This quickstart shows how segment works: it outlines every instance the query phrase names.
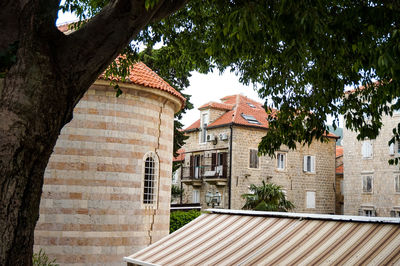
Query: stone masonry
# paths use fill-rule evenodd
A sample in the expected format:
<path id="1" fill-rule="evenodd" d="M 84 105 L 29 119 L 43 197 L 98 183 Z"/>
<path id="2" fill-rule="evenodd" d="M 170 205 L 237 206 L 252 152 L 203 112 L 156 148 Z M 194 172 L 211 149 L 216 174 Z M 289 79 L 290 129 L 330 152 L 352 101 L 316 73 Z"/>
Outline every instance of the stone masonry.
<path id="1" fill-rule="evenodd" d="M 211 103 L 208 107 L 201 108 L 200 113 L 209 112 L 210 121 L 207 133 L 217 137 L 222 133 L 228 134 L 228 140 L 219 140 L 215 142 L 210 141 L 202 143 L 199 141 L 201 136 L 200 123 L 196 122 L 185 131 L 189 137 L 184 147 L 185 153 L 185 158 L 182 175 L 185 192 L 184 203 L 193 203 L 193 190 L 200 192 L 200 202 L 203 208 L 209 208 L 205 202 L 205 195 L 207 191 L 218 192 L 222 194 L 222 203 L 220 208 L 229 208 L 229 180 L 230 178 L 231 209 L 241 209 L 245 202 L 241 197 L 243 193 L 248 193 L 250 184 L 260 185 L 262 180 L 282 186 L 289 200 L 293 202 L 295 206 L 294 212 L 320 213 L 331 214 L 335 213 L 335 156 L 336 140 L 334 136 L 327 137 L 325 142 L 314 141 L 310 146 L 299 145 L 295 151 L 282 147 L 280 152 L 286 155 L 285 168 L 281 170 L 277 168 L 277 159 L 264 156 L 259 157 L 259 168 L 249 168 L 250 149 L 256 150 L 261 139 L 268 132 L 266 128 L 232 122 L 215 126 L 224 114 L 230 115 L 228 110 L 215 109 Z M 190 172 L 191 156 L 197 155 L 201 156 L 201 162 L 205 165 L 211 165 L 211 154 L 215 152 L 227 152 L 227 163 L 230 163 L 230 140 L 232 136 L 232 166 L 231 173 L 229 177 L 229 165 L 226 178 L 226 183 L 222 182 L 217 183 L 204 178 L 199 182 L 190 178 Z M 303 171 L 304 164 L 303 160 L 306 155 L 315 156 L 315 174 Z M 315 192 L 315 208 L 306 208 L 306 192 Z M 237 98 L 244 97 L 239 100 L 260 105 L 244 96 L 228 96 Z M 251 112 L 243 109 L 244 113 Z M 239 106 L 243 103 L 239 103 L 235 106 Z"/>
<path id="2" fill-rule="evenodd" d="M 400 156 L 397 142 L 393 149 L 394 153 L 391 154 L 388 142 L 392 137 L 392 129 L 396 127 L 400 121 L 400 114 L 395 114 L 393 117 L 387 116 L 382 117 L 383 126 L 378 137 L 374 140 L 365 140 L 371 143 L 371 156 L 365 159 L 362 153 L 363 145 L 363 141 L 357 141 L 357 133 L 346 129 L 343 131 L 344 151 L 344 214 L 349 215 L 364 215 L 391 216 L 396 212 L 398 217 L 400 210 L 400 191 L 396 192 L 395 181 L 396 176 L 400 175 L 400 171 L 399 166 L 389 165 L 388 160 L 396 156 Z M 372 176 L 372 188 L 370 192 L 363 192 L 363 176 Z"/>
<path id="3" fill-rule="evenodd" d="M 73 120 L 63 128 L 46 169 L 40 209 L 40 215 L 35 232 L 35 252 L 42 248 L 51 259 L 62 265 L 123 265 L 123 258 L 166 236 L 169 232 L 169 217 L 173 138 L 173 115 L 181 108 L 182 100 L 166 91 L 133 84 L 120 84 L 123 94 L 116 99 L 114 88 L 109 85 L 109 81 L 98 80 L 91 87 L 75 108 Z M 143 199 L 144 175 L 144 161 L 150 154 L 155 161 L 155 201 L 151 204 L 145 204 Z"/>

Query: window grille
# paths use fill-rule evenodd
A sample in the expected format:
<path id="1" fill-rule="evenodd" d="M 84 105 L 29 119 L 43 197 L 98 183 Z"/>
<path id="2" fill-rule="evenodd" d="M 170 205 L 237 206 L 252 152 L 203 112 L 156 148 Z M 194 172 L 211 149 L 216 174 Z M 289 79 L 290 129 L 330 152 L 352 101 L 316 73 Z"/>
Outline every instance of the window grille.
<path id="1" fill-rule="evenodd" d="M 155 162 L 153 158 L 151 157 L 147 157 L 145 161 L 144 182 L 144 192 L 143 203 L 146 204 L 153 204 L 155 199 L 155 183 L 156 179 L 155 166 Z"/>

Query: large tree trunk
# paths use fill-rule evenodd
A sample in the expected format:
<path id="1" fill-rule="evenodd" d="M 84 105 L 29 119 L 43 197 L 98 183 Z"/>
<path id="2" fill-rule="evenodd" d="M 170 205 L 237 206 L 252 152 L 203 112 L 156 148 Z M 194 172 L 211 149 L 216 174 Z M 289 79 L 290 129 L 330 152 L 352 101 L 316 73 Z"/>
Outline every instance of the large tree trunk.
<path id="1" fill-rule="evenodd" d="M 20 54 L 18 62 L 10 71 L 5 79 L 1 81 L 2 85 L 0 102 L 0 233 L 2 242 L 0 246 L 0 265 L 30 265 L 32 261 L 33 233 L 38 218 L 44 171 L 58 136 L 61 129 L 71 118 L 73 107 L 72 101 L 68 99 L 66 86 L 60 82 L 61 78 L 56 73 L 58 72 L 48 56 L 42 51 L 34 51 L 27 49 L 19 49 Z"/>
<path id="2" fill-rule="evenodd" d="M 71 120 L 74 107 L 97 77 L 140 30 L 153 20 L 158 20 L 172 13 L 184 5 L 187 0 L 159 0 L 156 6 L 149 10 L 145 9 L 144 0 L 113 0 L 95 17 L 81 29 L 67 36 L 58 31 L 55 25 L 60 0 L 4 0 L 0 5 L 0 23 L 2 36 L 0 36 L 0 54 L 12 44 L 18 43 L 17 61 L 9 70 L 4 79 L 0 79 L 0 259 L 0 265 L 32 265 L 33 236 L 34 230 L 39 214 L 39 206 L 42 189 L 44 172 L 58 136 L 63 126 Z"/>

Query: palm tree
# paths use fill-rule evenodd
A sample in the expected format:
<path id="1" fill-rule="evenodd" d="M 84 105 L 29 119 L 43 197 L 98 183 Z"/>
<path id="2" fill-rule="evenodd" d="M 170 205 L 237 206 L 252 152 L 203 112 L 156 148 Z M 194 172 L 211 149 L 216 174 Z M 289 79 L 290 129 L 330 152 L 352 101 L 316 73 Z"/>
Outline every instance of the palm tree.
<path id="1" fill-rule="evenodd" d="M 242 209 L 254 210 L 259 211 L 275 211 L 286 212 L 294 208 L 294 204 L 287 199 L 280 186 L 270 183 L 266 183 L 263 180 L 261 186 L 257 186 L 253 184 L 250 185 L 250 191 L 253 193 L 243 194 L 240 196 L 245 199 L 246 202 Z"/>

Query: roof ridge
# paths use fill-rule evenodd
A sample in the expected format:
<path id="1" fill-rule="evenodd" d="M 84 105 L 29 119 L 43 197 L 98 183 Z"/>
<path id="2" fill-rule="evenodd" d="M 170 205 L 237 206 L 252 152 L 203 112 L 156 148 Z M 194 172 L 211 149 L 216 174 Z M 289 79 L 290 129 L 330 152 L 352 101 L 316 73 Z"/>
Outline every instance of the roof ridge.
<path id="1" fill-rule="evenodd" d="M 236 103 L 233 108 L 234 108 L 234 112 L 232 116 L 232 122 L 234 121 L 236 117 L 239 104 L 240 100 L 239 101 L 240 97 L 240 94 L 237 94 L 236 97 Z"/>

